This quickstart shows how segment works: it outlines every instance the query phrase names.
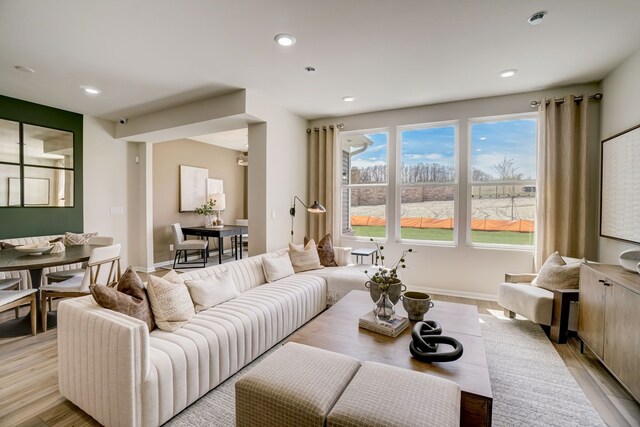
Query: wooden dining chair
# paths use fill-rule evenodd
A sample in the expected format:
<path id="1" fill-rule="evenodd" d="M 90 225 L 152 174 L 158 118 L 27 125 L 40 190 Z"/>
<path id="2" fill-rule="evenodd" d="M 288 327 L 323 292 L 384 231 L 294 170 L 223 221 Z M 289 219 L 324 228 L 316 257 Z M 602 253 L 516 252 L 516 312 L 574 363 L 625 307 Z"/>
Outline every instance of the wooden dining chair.
<path id="1" fill-rule="evenodd" d="M 90 295 L 89 287 L 91 284 L 110 285 L 116 282 L 120 279 L 121 272 L 120 265 L 120 258 L 121 244 L 111 245 L 112 246 L 97 247 L 93 250 L 84 273 L 82 276 L 76 276 L 61 282 L 46 285 L 41 287 L 41 303 L 42 325 L 43 332 L 47 330 L 47 303 L 51 304 L 51 298 L 69 298 Z"/>
<path id="2" fill-rule="evenodd" d="M 4 277 L 6 278 L 0 279 L 0 291 L 18 290 L 21 280 L 20 278 Z M 19 313 L 20 305 L 15 305 L 15 315 L 18 319 L 20 315 Z"/>
<path id="3" fill-rule="evenodd" d="M 37 289 L 25 289 L 23 290 L 0 290 L 0 312 L 12 309 L 17 309 L 22 305 L 29 304 L 31 309 L 31 323 L 32 335 L 37 335 L 37 316 L 36 297 Z"/>
<path id="4" fill-rule="evenodd" d="M 81 268 L 62 270 L 49 272 L 46 276 L 46 283 L 56 283 L 64 281 L 77 276 L 83 276 L 85 272 L 86 268 L 86 262 Z M 92 246 L 110 246 L 114 244 L 116 240 L 112 237 L 104 236 L 94 236 L 89 239 L 88 244 Z"/>

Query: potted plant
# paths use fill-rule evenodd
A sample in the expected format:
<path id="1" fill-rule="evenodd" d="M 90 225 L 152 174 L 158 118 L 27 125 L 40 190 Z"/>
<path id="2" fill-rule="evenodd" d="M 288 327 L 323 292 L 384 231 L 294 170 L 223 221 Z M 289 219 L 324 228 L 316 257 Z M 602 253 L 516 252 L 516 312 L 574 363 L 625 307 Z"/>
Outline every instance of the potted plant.
<path id="1" fill-rule="evenodd" d="M 216 201 L 210 198 L 209 201 L 194 210 L 197 214 L 205 216 L 205 222 L 204 226 L 207 228 L 212 228 L 215 224 L 215 218 L 214 214 L 216 207 Z"/>
<path id="2" fill-rule="evenodd" d="M 383 253 L 384 247 L 375 242 L 376 247 L 375 258 L 375 269 L 371 276 L 366 269 L 365 272 L 370 280 L 365 283 L 365 287 L 369 289 L 371 297 L 375 304 L 374 312 L 379 320 L 389 321 L 395 312 L 394 306 L 398 301 L 402 292 L 407 289 L 398 276 L 398 268 L 406 268 L 405 258 L 408 253 L 413 252 L 411 248 L 404 251 L 396 263 L 390 268 L 384 266 L 385 257 Z"/>

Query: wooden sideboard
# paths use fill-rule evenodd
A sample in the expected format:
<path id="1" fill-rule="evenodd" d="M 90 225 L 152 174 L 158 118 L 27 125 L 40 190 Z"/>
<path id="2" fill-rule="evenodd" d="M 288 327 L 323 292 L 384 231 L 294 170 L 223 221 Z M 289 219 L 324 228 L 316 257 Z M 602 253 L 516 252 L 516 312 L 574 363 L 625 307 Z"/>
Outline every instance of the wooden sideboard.
<path id="1" fill-rule="evenodd" d="M 601 264 L 582 264 L 580 272 L 579 299 L 579 317 L 578 334 L 580 338 L 593 352 L 607 368 L 628 390 L 640 402 L 640 275 L 626 270 L 620 266 Z"/>

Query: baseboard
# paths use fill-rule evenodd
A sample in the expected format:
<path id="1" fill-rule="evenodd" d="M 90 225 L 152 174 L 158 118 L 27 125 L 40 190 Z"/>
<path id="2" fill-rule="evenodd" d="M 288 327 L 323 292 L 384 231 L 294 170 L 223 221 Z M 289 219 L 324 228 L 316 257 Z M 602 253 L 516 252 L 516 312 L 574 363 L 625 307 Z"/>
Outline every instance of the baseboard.
<path id="1" fill-rule="evenodd" d="M 474 299 L 492 301 L 497 301 L 497 295 L 471 292 L 450 290 L 451 289 L 443 289 L 427 287 L 413 287 L 412 285 L 411 290 L 414 290 L 422 292 L 437 294 L 456 297 L 460 297 Z"/>
<path id="2" fill-rule="evenodd" d="M 154 272 L 155 270 L 155 268 L 148 268 L 136 266 L 133 266 L 133 270 L 137 272 L 150 273 Z"/>

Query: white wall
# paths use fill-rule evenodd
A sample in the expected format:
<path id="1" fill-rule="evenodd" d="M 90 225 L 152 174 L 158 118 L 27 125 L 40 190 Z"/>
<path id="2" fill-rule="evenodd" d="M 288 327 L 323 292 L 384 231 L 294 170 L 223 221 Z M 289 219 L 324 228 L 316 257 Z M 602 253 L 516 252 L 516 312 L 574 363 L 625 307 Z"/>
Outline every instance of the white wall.
<path id="1" fill-rule="evenodd" d="M 265 249 L 268 251 L 287 247 L 290 240 L 291 222 L 289 211 L 293 197 L 297 195 L 304 201 L 307 197 L 307 135 L 306 130 L 308 122 L 304 119 L 271 103 L 260 95 L 255 93 L 247 93 L 247 113 L 266 122 L 266 139 L 264 148 L 256 145 L 263 143 L 257 138 L 264 134 L 263 129 L 249 127 L 249 143 L 250 157 L 248 194 L 250 234 L 250 245 L 253 238 L 253 224 L 257 221 L 253 218 L 266 218 L 266 242 Z M 299 209 L 295 221 L 294 237 L 296 242 L 302 242 L 306 228 L 306 211 Z M 254 169 L 255 161 L 262 161 L 259 156 L 266 156 L 259 175 Z M 266 188 L 266 202 L 264 207 L 258 205 L 260 194 Z"/>
<path id="2" fill-rule="evenodd" d="M 602 101 L 601 132 L 601 140 L 605 139 L 632 127 L 640 124 L 640 49 L 615 69 L 603 80 L 602 84 L 604 97 Z M 623 251 L 629 249 L 640 249 L 640 245 L 633 244 L 607 238 L 599 237 L 598 260 L 602 262 L 617 264 L 619 255 Z"/>
<path id="3" fill-rule="evenodd" d="M 403 280 L 410 288 L 420 288 L 447 294 L 492 299 L 496 297 L 498 284 L 502 281 L 506 272 L 533 272 L 533 252 L 526 250 L 513 250 L 471 247 L 465 246 L 465 235 L 460 235 L 458 245 L 454 247 L 420 245 L 389 242 L 385 243 L 385 257 L 393 262 L 405 249 L 412 247 L 416 253 L 407 256 L 407 268 L 401 272 Z M 540 100 L 544 97 L 560 97 L 569 94 L 591 94 L 599 90 L 599 85 L 592 84 L 567 87 L 543 91 L 520 94 L 377 112 L 336 118 L 316 120 L 311 123 L 313 127 L 343 122 L 345 126 L 343 131 L 348 131 L 453 120 L 459 120 L 459 157 L 460 177 L 463 184 L 468 164 L 468 118 L 532 112 L 530 100 Z M 599 108 L 597 102 L 592 102 L 593 119 L 590 142 L 592 153 L 598 144 L 599 130 L 597 123 Z M 460 199 L 458 224 L 465 223 L 467 211 L 467 187 L 461 186 L 459 191 Z M 370 244 L 345 237 L 337 240 L 341 246 L 364 247 Z M 391 128 L 389 135 L 391 162 L 394 158 L 395 133 Z M 388 217 L 389 224 L 393 223 L 395 212 L 392 208 Z M 597 159 L 592 155 L 590 167 L 597 168 Z M 394 199 L 395 189 L 389 188 L 389 198 Z M 595 211 L 596 202 L 595 197 L 589 204 Z M 592 232 L 591 241 L 595 247 L 596 235 Z M 595 214 L 590 218 L 595 228 Z M 596 186 L 596 180 L 591 181 L 592 186 Z"/>
<path id="4" fill-rule="evenodd" d="M 84 202 L 83 211 L 85 232 L 97 232 L 101 235 L 114 237 L 117 243 L 122 244 L 122 265 L 125 269 L 131 259 L 129 255 L 129 229 L 128 211 L 137 207 L 130 205 L 129 194 L 131 183 L 136 181 L 135 176 L 132 181 L 127 172 L 128 143 L 116 140 L 112 137 L 115 127 L 115 123 L 84 115 L 83 156 L 84 173 L 83 194 Z M 122 208 L 122 213 L 111 213 L 111 208 Z"/>

